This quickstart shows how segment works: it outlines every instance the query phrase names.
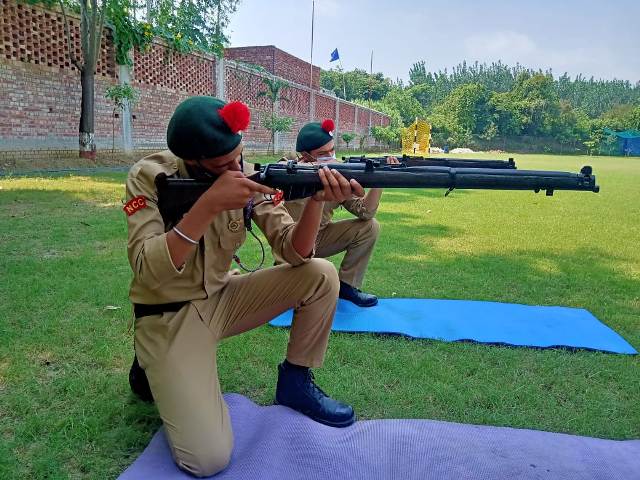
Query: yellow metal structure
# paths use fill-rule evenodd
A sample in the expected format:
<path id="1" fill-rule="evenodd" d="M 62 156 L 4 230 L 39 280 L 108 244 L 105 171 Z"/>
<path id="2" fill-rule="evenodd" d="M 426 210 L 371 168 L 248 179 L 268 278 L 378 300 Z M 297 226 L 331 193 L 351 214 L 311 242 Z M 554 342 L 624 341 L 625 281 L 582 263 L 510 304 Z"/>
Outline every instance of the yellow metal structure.
<path id="1" fill-rule="evenodd" d="M 402 130 L 402 155 L 428 155 L 429 151 L 431 136 L 431 125 L 425 121 L 417 119 L 410 125 Z"/>

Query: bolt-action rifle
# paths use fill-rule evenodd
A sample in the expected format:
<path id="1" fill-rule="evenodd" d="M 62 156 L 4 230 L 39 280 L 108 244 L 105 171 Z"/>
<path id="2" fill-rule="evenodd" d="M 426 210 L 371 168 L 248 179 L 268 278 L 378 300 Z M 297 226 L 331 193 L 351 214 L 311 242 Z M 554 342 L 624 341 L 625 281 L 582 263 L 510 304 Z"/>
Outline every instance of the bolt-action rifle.
<path id="1" fill-rule="evenodd" d="M 545 191 L 547 196 L 551 196 L 555 190 L 565 190 L 598 192 L 599 188 L 590 166 L 583 167 L 579 173 L 552 171 L 479 168 L 457 168 L 432 166 L 378 165 L 372 160 L 363 163 L 347 163 L 325 164 L 329 168 L 337 170 L 348 180 L 354 179 L 365 188 L 442 188 L 447 190 L 446 195 L 456 189 L 518 190 Z M 323 188 L 318 172 L 324 165 L 300 164 L 294 160 L 287 163 L 275 163 L 264 165 L 255 164 L 256 173 L 248 177 L 253 181 L 282 191 L 284 200 L 291 200 L 309 197 Z M 212 185 L 213 181 L 175 178 L 161 174 L 155 179 L 158 190 L 158 206 L 166 225 L 175 224 L 191 207 L 200 196 Z"/>

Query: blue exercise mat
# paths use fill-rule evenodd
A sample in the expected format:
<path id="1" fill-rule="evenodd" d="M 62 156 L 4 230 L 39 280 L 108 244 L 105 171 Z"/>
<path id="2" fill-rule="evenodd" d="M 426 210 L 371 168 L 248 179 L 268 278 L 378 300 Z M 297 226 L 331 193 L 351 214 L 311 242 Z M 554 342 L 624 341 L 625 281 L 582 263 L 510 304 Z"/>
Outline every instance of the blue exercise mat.
<path id="1" fill-rule="evenodd" d="M 637 354 L 636 350 L 617 333 L 602 323 L 586 309 L 551 306 L 534 306 L 493 302 L 456 300 L 404 299 L 381 299 L 376 307 L 362 308 L 344 300 L 339 301 L 332 330 L 342 332 L 361 332 L 395 334 L 446 341 L 472 341 L 484 343 L 544 348 L 563 347 L 596 350 L 625 354 Z M 270 322 L 273 326 L 285 327 L 291 325 L 292 311 L 287 311 Z"/>

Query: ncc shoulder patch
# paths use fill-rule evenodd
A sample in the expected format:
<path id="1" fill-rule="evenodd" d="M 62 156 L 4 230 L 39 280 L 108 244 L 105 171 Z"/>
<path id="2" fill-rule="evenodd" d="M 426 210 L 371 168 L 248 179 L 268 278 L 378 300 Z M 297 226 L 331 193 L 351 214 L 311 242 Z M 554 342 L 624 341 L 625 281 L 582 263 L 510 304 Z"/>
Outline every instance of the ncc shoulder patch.
<path id="1" fill-rule="evenodd" d="M 147 198 L 141 195 L 136 197 L 135 197 L 128 202 L 124 205 L 123 210 L 128 216 L 130 216 L 142 209 L 147 207 Z"/>

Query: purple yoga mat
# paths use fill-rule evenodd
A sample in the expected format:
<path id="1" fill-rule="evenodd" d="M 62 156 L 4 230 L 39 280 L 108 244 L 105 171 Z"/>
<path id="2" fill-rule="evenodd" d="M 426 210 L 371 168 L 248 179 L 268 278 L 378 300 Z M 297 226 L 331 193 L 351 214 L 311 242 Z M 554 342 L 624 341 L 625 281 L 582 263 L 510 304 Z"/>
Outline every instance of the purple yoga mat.
<path id="1" fill-rule="evenodd" d="M 456 480 L 487 479 L 629 480 L 640 479 L 640 440 L 616 441 L 531 430 L 471 425 L 425 420 L 375 420 L 361 421 L 346 429 L 336 429 L 319 424 L 292 410 L 281 406 L 260 407 L 241 395 L 229 394 L 224 396 L 229 406 L 235 438 L 235 444 L 230 464 L 216 479 L 306 480 L 361 479 L 419 479 Z M 177 469 L 173 461 L 163 432 L 159 430 L 139 458 L 121 475 L 120 480 L 182 480 L 195 478 Z"/>

